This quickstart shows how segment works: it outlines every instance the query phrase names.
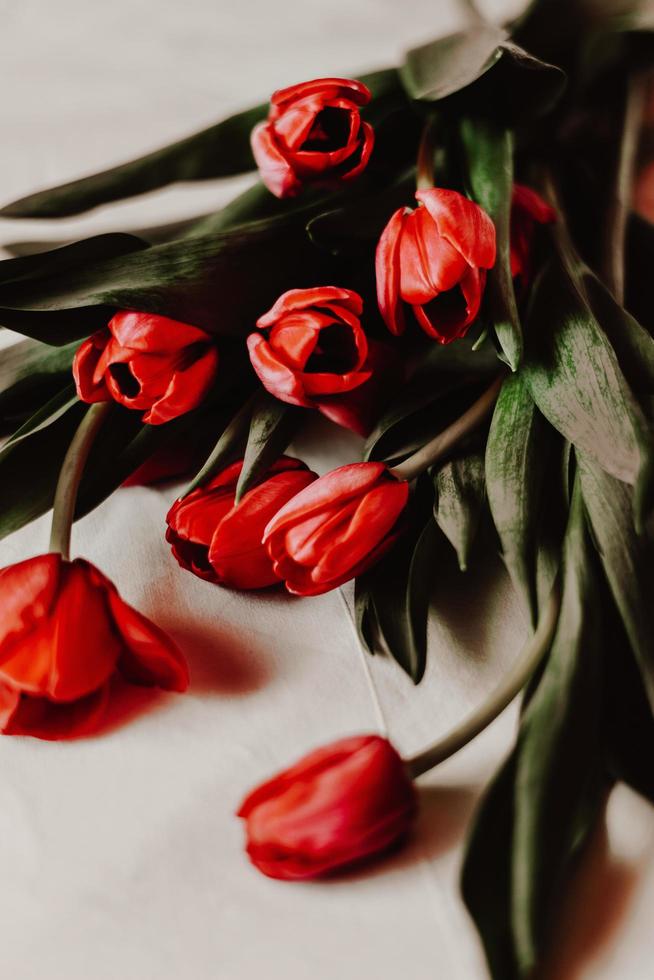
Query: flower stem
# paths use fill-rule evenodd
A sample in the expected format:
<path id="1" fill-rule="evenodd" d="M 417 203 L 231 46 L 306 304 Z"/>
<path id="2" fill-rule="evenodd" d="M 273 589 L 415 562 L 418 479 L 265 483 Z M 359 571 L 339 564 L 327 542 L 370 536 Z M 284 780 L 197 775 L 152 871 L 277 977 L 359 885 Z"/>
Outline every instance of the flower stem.
<path id="1" fill-rule="evenodd" d="M 524 647 L 511 671 L 493 692 L 486 702 L 450 733 L 422 752 L 406 760 L 405 765 L 410 775 L 414 779 L 430 770 L 457 752 L 484 730 L 508 705 L 523 688 L 549 649 L 556 629 L 561 601 L 561 591 L 559 577 L 557 576 L 544 611 L 539 620 L 536 631 Z"/>
<path id="2" fill-rule="evenodd" d="M 50 542 L 50 551 L 60 553 L 64 559 L 69 560 L 71 531 L 75 510 L 78 488 L 91 447 L 98 432 L 112 406 L 112 402 L 100 402 L 89 407 L 71 442 L 63 461 L 54 497 Z"/>
<path id="3" fill-rule="evenodd" d="M 426 121 L 424 125 L 419 146 L 416 166 L 417 174 L 417 190 L 433 189 L 435 184 L 434 165 L 434 137 L 436 129 L 436 117 L 432 113 Z"/>
<path id="4" fill-rule="evenodd" d="M 414 454 L 390 470 L 397 479 L 411 481 L 440 459 L 458 442 L 479 426 L 492 409 L 498 396 L 506 374 L 501 373 L 471 407 L 450 425 Z"/>
<path id="5" fill-rule="evenodd" d="M 643 115 L 645 79 L 642 72 L 632 72 L 627 79 L 624 107 L 622 132 L 619 150 L 613 199 L 607 216 L 604 261 L 604 280 L 618 303 L 622 304 L 624 300 L 624 291 L 625 265 L 624 261 L 627 220 L 632 201 L 633 185 L 639 137 Z"/>

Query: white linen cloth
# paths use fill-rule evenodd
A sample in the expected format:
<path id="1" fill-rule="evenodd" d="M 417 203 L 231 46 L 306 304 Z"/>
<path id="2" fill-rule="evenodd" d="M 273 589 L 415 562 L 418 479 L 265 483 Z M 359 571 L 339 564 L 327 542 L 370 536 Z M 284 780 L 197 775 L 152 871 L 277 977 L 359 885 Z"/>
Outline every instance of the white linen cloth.
<path id="1" fill-rule="evenodd" d="M 266 880 L 247 863 L 234 810 L 247 789 L 324 741 L 360 731 L 386 729 L 401 752 L 412 753 L 456 723 L 488 693 L 515 656 L 528 631 L 500 562 L 459 575 L 453 562 L 437 572 L 442 586 L 441 617 L 432 621 L 426 679 L 415 689 L 393 662 L 361 653 L 341 593 L 300 601 L 275 592 L 254 596 L 222 590 L 179 570 L 163 540 L 164 516 L 176 493 L 176 488 L 121 490 L 75 527 L 73 552 L 88 557 L 116 582 L 123 597 L 172 633 L 188 655 L 192 676 L 190 692 L 137 703 L 131 717 L 108 732 L 78 742 L 48 743 L 28 738 L 0 738 L 0 975 L 17 980 L 249 980 L 264 976 L 277 980 L 395 980 L 482 980 L 487 976 L 481 948 L 456 889 L 463 834 L 480 790 L 512 744 L 515 705 L 464 751 L 421 782 L 421 813 L 413 840 L 402 852 L 366 870 L 324 883 L 290 884 Z M 205 126 L 232 111 L 268 97 L 274 88 L 321 75 L 347 74 L 396 62 L 405 47 L 461 25 L 465 15 L 456 0 L 328 0 L 185 0 L 114 0 L 106 5 L 73 0 L 0 2 L 3 149 L 0 155 L 0 197 L 4 200 L 117 163 Z M 654 834 L 649 806 L 622 786 L 611 796 L 606 833 L 600 831 L 573 891 L 567 922 L 558 932 L 548 977 L 564 980 L 646 980 L 653 975 Z M 70 222 L 0 222 L 0 241 L 71 237 L 156 223 L 216 208 L 248 183 L 242 179 L 172 189 Z M 319 420 L 293 448 L 319 471 L 357 458 L 359 441 Z M 48 521 L 45 517 L 0 544 L 0 566 L 47 549 Z M 494 14 L 507 5 L 485 4 Z"/>

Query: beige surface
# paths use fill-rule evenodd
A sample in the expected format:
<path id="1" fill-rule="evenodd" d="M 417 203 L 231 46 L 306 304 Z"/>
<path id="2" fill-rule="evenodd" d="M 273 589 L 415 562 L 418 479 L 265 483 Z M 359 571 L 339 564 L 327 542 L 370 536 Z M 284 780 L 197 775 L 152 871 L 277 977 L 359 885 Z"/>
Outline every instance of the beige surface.
<path id="1" fill-rule="evenodd" d="M 429 667 L 423 684 L 415 690 L 391 662 L 363 659 L 339 593 L 301 602 L 278 595 L 244 596 L 220 590 L 181 571 L 168 555 L 161 529 L 173 491 L 123 490 L 79 524 L 73 548 L 101 566 L 129 600 L 170 630 L 188 653 L 194 682 L 186 697 L 163 697 L 125 724 L 99 737 L 71 744 L 47 744 L 28 739 L 0 739 L 0 974 L 18 980 L 253 980 L 259 976 L 288 980 L 395 980 L 484 980 L 482 953 L 455 888 L 462 834 L 480 788 L 510 746 L 516 713 L 511 708 L 476 742 L 425 781 L 419 830 L 407 850 L 372 870 L 329 883 L 290 885 L 265 880 L 250 868 L 241 853 L 241 828 L 232 813 L 245 789 L 323 740 L 384 725 L 400 748 L 410 753 L 460 719 L 488 691 L 519 648 L 526 628 L 511 590 L 498 567 L 463 578 L 443 569 L 444 620 L 432 623 Z M 3 149 L 0 158 L 0 196 L 3 200 L 129 157 L 210 123 L 225 113 L 265 97 L 276 87 L 315 75 L 348 73 L 394 61 L 403 47 L 461 22 L 454 0 L 367 0 L 243 1 L 95 0 L 0 2 Z M 566 980 L 646 980 L 653 975 L 654 839 L 650 807 L 622 788 L 610 800 L 608 842 L 600 836 L 579 887 L 551 976 Z M 0 241 L 67 236 L 162 221 L 217 206 L 245 182 L 174 189 L 70 223 L 0 224 Z M 320 471 L 357 457 L 357 441 L 320 422 L 295 449 Z M 0 544 L 0 565 L 23 558 L 47 546 L 47 521 L 42 520 Z M 484 599 L 481 582 L 496 579 L 492 599 Z"/>

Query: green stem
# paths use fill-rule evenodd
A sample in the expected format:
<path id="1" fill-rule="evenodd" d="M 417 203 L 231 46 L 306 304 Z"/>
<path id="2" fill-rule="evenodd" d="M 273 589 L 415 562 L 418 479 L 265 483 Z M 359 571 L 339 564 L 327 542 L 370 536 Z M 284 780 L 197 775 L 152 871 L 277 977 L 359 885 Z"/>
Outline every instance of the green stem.
<path id="1" fill-rule="evenodd" d="M 436 130 L 436 118 L 433 114 L 425 121 L 419 146 L 416 166 L 417 174 L 417 190 L 433 189 L 435 185 L 434 162 L 434 138 Z"/>
<path id="2" fill-rule="evenodd" d="M 514 666 L 506 677 L 493 692 L 486 702 L 450 733 L 422 752 L 406 760 L 405 766 L 413 780 L 430 770 L 457 752 L 484 730 L 510 703 L 523 688 L 551 646 L 558 620 L 561 601 L 560 583 L 557 576 L 547 604 L 535 632 L 520 654 Z"/>
<path id="3" fill-rule="evenodd" d="M 615 190 L 607 218 L 603 274 L 606 284 L 620 305 L 624 303 L 625 255 L 625 245 L 627 221 L 632 202 L 633 186 L 638 146 L 643 114 L 645 80 L 642 72 L 634 72 L 627 78 L 623 119 L 623 125 L 616 172 Z"/>
<path id="4" fill-rule="evenodd" d="M 91 447 L 100 428 L 111 409 L 113 402 L 100 402 L 91 406 L 86 413 L 71 442 L 63 461 L 55 493 L 50 540 L 50 551 L 60 553 L 64 559 L 69 560 L 71 531 L 75 510 L 79 485 Z"/>
<path id="5" fill-rule="evenodd" d="M 414 454 L 389 471 L 399 479 L 411 481 L 443 457 L 462 439 L 477 428 L 492 410 L 506 375 L 501 373 L 472 406 L 449 426 Z"/>

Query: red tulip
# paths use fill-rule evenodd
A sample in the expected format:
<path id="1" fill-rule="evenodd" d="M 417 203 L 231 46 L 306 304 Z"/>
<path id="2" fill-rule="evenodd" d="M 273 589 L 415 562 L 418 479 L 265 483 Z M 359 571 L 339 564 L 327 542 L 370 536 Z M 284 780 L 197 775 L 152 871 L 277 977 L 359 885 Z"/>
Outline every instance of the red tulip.
<path id="1" fill-rule="evenodd" d="M 519 279 L 522 286 L 526 285 L 531 277 L 531 261 L 533 241 L 537 224 L 544 224 L 556 221 L 556 211 L 534 191 L 524 185 L 514 184 L 512 198 L 510 241 L 510 252 L 511 274 L 515 279 Z"/>
<path id="2" fill-rule="evenodd" d="M 322 78 L 292 86 L 275 92 L 272 97 L 268 120 L 257 125 L 252 132 L 252 150 L 263 181 L 273 194 L 280 198 L 298 195 L 304 183 L 350 180 L 362 172 L 371 154 L 374 140 L 372 126 L 361 121 L 359 109 L 370 101 L 371 93 L 360 81 L 336 78 Z"/>
<path id="3" fill-rule="evenodd" d="M 282 295 L 268 312 L 259 318 L 256 325 L 267 334 L 252 333 L 247 340 L 252 365 L 265 388 L 278 399 L 294 405 L 316 408 L 328 415 L 341 396 L 363 385 L 371 376 L 368 364 L 368 341 L 360 323 L 363 302 L 356 292 L 331 286 L 292 290 Z"/>
<path id="4" fill-rule="evenodd" d="M 86 402 L 115 400 L 129 409 L 146 410 L 142 421 L 152 424 L 164 423 L 197 407 L 202 401 L 213 383 L 218 365 L 218 353 L 213 339 L 203 330 L 159 315 L 134 312 L 119 312 L 110 320 L 108 327 L 97 332 L 81 344 L 74 358 L 73 370 L 78 396 Z"/>
<path id="5" fill-rule="evenodd" d="M 390 331 L 398 336 L 406 330 L 404 303 L 410 308 L 424 332 L 443 345 L 465 335 L 478 314 L 485 285 L 486 271 L 494 265 L 496 252 L 494 225 L 488 215 L 476 204 L 455 191 L 435 188 L 415 192 L 419 205 L 415 210 L 403 208 L 396 211 L 383 232 L 377 247 L 376 270 L 379 309 Z"/>
<path id="6" fill-rule="evenodd" d="M 202 579 L 239 589 L 259 589 L 280 581 L 262 543 L 263 531 L 273 515 L 292 497 L 317 478 L 301 461 L 283 456 L 270 469 L 265 479 L 246 493 L 238 504 L 234 504 L 236 487 L 243 464 L 242 460 L 228 467 L 206 485 L 198 488 L 172 506 L 166 518 L 168 526 L 166 537 L 179 564 Z"/>
<path id="7" fill-rule="evenodd" d="M 417 808 L 416 793 L 399 755 L 387 740 L 375 735 L 366 735 L 341 740 L 311 753 L 299 762 L 262 785 L 247 796 L 237 813 L 246 822 L 247 852 L 253 864 L 268 877 L 288 880 L 312 878 L 349 866 L 386 850 L 408 832 Z"/>
<path id="8" fill-rule="evenodd" d="M 368 462 L 350 464 L 333 470 L 300 492 L 281 508 L 266 527 L 263 539 L 277 575 L 285 581 L 288 591 L 300 595 L 317 595 L 335 588 L 360 574 L 373 564 L 387 551 L 399 533 L 400 519 L 408 500 L 409 488 L 407 482 L 396 479 L 383 463 Z"/>
<path id="9" fill-rule="evenodd" d="M 111 677 L 118 674 L 134 683 L 183 692 L 189 683 L 185 661 L 171 638 L 121 599 L 114 585 L 96 567 L 81 558 L 70 562 L 55 553 L 38 556 L 0 570 L 0 589 L 2 616 L 0 623 L 0 730 L 5 734 L 31 735 L 46 739 L 59 739 L 84 734 L 96 728 L 108 700 Z"/>

